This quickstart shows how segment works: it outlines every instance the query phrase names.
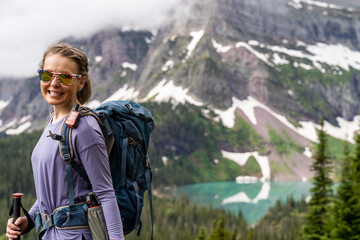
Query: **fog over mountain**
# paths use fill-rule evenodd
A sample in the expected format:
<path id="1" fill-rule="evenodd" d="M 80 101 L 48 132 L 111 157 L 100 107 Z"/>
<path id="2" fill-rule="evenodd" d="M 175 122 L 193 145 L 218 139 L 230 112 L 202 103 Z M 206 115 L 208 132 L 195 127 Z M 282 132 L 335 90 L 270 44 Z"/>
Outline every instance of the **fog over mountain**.
<path id="1" fill-rule="evenodd" d="M 102 2 L 93 0 L 88 1 L 82 0 L 77 1 L 65 0 L 60 3 L 52 1 L 41 0 L 27 1 L 15 0 L 13 1 L 0 1 L 0 33 L 2 37 L 0 40 L 0 51 L 2 56 L 0 60 L 0 79 L 15 77 L 28 77 L 36 74 L 37 69 L 43 53 L 48 46 L 70 36 L 79 37 L 88 37 L 97 32 L 107 28 L 113 28 L 147 30 L 156 32 L 159 26 L 171 19 L 181 0 L 161 0 L 152 2 L 143 0 L 127 1 L 119 1 L 111 0 Z"/>

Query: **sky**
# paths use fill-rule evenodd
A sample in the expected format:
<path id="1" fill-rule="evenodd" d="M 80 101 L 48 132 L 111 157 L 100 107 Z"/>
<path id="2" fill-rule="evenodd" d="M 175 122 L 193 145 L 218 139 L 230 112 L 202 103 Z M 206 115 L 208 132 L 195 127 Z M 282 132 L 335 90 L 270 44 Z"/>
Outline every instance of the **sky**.
<path id="1" fill-rule="evenodd" d="M 36 74 L 37 69 L 43 53 L 49 45 L 53 44 L 69 36 L 78 37 L 86 37 L 102 29 L 113 27 L 124 29 L 146 30 L 155 31 L 162 23 L 167 22 L 168 14 L 170 10 L 174 9 L 181 0 L 101 0 L 64 0 L 60 1 L 50 0 L 33 0 L 29 1 L 19 0 L 0 0 L 0 77 L 28 77 Z"/>

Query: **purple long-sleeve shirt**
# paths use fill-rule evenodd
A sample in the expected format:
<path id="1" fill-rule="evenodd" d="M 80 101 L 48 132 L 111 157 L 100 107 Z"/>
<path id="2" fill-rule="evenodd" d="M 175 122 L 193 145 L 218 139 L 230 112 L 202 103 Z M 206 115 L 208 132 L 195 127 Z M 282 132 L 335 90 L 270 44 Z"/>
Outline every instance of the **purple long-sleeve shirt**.
<path id="1" fill-rule="evenodd" d="M 94 118 L 90 116 L 81 117 L 78 127 L 72 130 L 72 141 L 74 149 L 74 161 L 83 166 L 90 180 L 93 190 L 98 197 L 102 205 L 110 239 L 124 239 L 122 224 L 120 215 L 116 200 L 114 189 L 113 189 L 107 152 L 102 133 L 98 124 Z M 39 209 L 41 213 L 51 214 L 57 207 L 69 205 L 67 186 L 67 179 L 64 160 L 61 158 L 59 150 L 59 142 L 48 137 L 50 131 L 59 135 L 63 120 L 56 123 L 49 123 L 46 127 L 43 133 L 34 149 L 32 156 L 32 163 L 37 199 L 29 213 L 32 218 Z M 92 239 L 89 228 L 65 230 L 61 230 L 53 227 L 46 231 L 42 240 L 55 239 L 60 240 L 81 240 L 83 235 L 86 240 Z M 89 191 L 87 187 L 87 182 L 73 169 L 72 173 L 73 177 L 75 202 L 83 201 Z"/>

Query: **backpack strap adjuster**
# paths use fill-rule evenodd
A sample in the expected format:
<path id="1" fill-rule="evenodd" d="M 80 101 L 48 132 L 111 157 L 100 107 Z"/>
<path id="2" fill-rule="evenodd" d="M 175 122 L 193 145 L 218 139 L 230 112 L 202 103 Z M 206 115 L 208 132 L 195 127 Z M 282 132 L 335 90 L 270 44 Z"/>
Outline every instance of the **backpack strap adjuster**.
<path id="1" fill-rule="evenodd" d="M 136 141 L 131 137 L 129 137 L 128 140 L 128 145 L 130 145 L 134 147 L 136 147 L 139 143 Z"/>
<path id="2" fill-rule="evenodd" d="M 151 169 L 150 158 L 148 154 L 146 156 L 145 162 L 146 161 L 145 165 L 147 169 L 148 167 L 149 171 L 149 172 L 152 176 L 153 171 L 152 167 Z"/>
<path id="3" fill-rule="evenodd" d="M 65 137 L 62 135 L 60 135 L 53 133 L 49 130 L 49 135 L 46 137 L 49 137 L 53 139 L 54 140 L 60 141 L 64 141 Z"/>
<path id="4" fill-rule="evenodd" d="M 70 155 L 71 154 L 64 154 L 63 157 L 64 157 L 64 161 L 67 163 L 70 163 L 72 159 Z"/>

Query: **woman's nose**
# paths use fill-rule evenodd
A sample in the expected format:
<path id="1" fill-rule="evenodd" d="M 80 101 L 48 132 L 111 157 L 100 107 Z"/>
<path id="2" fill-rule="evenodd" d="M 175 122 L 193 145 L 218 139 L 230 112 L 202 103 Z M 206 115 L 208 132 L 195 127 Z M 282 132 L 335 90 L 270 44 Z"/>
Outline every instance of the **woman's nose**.
<path id="1" fill-rule="evenodd" d="M 55 86 L 59 86 L 60 84 L 59 76 L 58 75 L 54 75 L 50 83 L 51 85 Z"/>

